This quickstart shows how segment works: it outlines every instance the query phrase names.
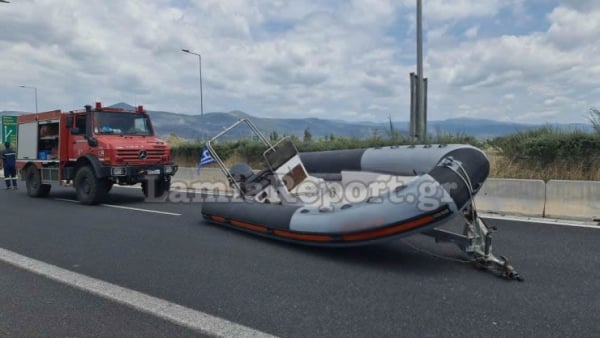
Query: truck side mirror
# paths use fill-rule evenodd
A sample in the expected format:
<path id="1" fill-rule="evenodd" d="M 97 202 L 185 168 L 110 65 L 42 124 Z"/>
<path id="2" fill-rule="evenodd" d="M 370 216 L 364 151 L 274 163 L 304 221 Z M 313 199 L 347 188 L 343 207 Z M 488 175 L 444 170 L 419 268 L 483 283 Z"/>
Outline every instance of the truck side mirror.
<path id="1" fill-rule="evenodd" d="M 68 116 L 67 118 L 66 116 L 66 123 L 67 127 L 71 127 L 73 124 L 73 118 L 72 116 Z"/>
<path id="2" fill-rule="evenodd" d="M 88 141 L 88 145 L 92 147 L 94 147 L 98 146 L 98 141 L 97 139 L 93 137 L 89 137 L 87 141 Z"/>
<path id="3" fill-rule="evenodd" d="M 74 127 L 70 129 L 70 133 L 73 135 L 77 135 L 82 134 L 81 130 L 77 127 Z"/>

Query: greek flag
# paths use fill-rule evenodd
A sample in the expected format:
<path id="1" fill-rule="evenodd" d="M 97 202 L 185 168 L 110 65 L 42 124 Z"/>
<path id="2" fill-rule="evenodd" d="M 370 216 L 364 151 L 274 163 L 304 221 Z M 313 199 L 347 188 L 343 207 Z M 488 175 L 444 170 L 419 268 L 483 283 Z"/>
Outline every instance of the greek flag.
<path id="1" fill-rule="evenodd" d="M 198 166 L 198 168 L 197 172 L 199 173 L 201 167 L 207 165 L 211 163 L 216 162 L 212 156 L 212 155 L 207 147 L 205 146 L 201 154 Z"/>

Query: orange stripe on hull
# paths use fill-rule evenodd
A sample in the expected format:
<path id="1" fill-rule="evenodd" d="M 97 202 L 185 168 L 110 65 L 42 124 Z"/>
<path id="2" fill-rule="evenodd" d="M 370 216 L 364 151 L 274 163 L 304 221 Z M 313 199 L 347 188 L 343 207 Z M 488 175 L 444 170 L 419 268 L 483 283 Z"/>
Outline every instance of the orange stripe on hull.
<path id="1" fill-rule="evenodd" d="M 224 217 L 212 215 L 211 218 L 213 220 L 218 222 L 225 223 L 226 221 L 226 219 Z"/>
<path id="2" fill-rule="evenodd" d="M 364 232 L 356 234 L 344 235 L 342 237 L 343 240 L 348 241 L 366 240 L 386 236 L 391 235 L 397 233 L 406 231 L 423 225 L 431 222 L 435 219 L 431 216 L 425 216 L 425 217 L 418 219 L 405 223 L 398 225 L 382 229 Z"/>
<path id="3" fill-rule="evenodd" d="M 436 219 L 432 216 L 427 216 L 405 223 L 376 230 L 362 232 L 354 234 L 342 235 L 342 241 L 356 241 L 373 239 L 387 236 L 410 230 L 429 223 L 430 223 Z M 327 235 L 322 235 L 304 234 L 282 230 L 273 230 L 273 234 L 277 236 L 296 240 L 320 242 L 325 242 L 332 241 L 334 237 Z M 262 226 L 235 220 L 231 220 L 227 222 L 226 218 L 213 215 L 209 217 L 214 221 L 222 223 L 229 223 L 231 225 L 254 231 L 263 233 L 268 232 L 269 228 Z"/>
<path id="4" fill-rule="evenodd" d="M 267 228 L 263 226 L 260 226 L 247 223 L 239 221 L 233 220 L 231 220 L 230 223 L 232 225 L 259 232 L 267 232 Z"/>
<path id="5" fill-rule="evenodd" d="M 283 237 L 299 240 L 312 241 L 317 241 L 321 242 L 330 241 L 332 240 L 332 237 L 324 235 L 318 235 L 302 234 L 296 233 L 280 230 L 274 230 L 274 234 L 278 236 Z"/>

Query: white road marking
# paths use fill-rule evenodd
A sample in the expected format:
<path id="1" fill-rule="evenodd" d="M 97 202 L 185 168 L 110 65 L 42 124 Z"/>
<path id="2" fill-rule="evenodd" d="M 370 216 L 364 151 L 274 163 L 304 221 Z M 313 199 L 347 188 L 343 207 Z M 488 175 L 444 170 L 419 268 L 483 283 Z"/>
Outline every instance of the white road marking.
<path id="1" fill-rule="evenodd" d="M 215 196 L 234 197 L 233 193 L 226 194 L 210 192 L 209 191 L 205 192 L 200 191 L 193 188 L 187 188 L 171 187 L 170 190 L 171 192 L 175 191 L 176 192 L 189 193 L 198 194 L 202 194 L 211 196 Z M 119 186 L 116 188 L 135 189 L 141 189 L 141 187 L 139 186 L 134 185 L 132 186 Z"/>
<path id="2" fill-rule="evenodd" d="M 577 221 L 569 220 L 558 219 L 544 218 L 540 218 L 521 216 L 512 216 L 495 214 L 483 213 L 479 213 L 480 216 L 485 219 L 492 219 L 505 220 L 517 222 L 525 222 L 543 224 L 547 224 L 567 226 L 587 228 L 594 229 L 600 229 L 600 225 L 596 225 L 592 222 Z"/>
<path id="3" fill-rule="evenodd" d="M 222 337 L 274 337 L 263 332 L 196 310 L 185 307 L 168 301 L 97 279 L 80 274 L 0 248 L 0 260 L 9 264 L 84 291 L 149 314 L 176 324 L 208 335 Z"/>
<path id="4" fill-rule="evenodd" d="M 155 210 L 138 208 L 121 206 L 117 205 L 105 204 L 99 204 L 102 206 L 120 209 L 132 210 L 137 211 L 152 213 L 153 213 L 176 216 L 180 216 L 183 214 L 169 212 L 159 211 Z"/>
<path id="5" fill-rule="evenodd" d="M 504 220 L 519 222 L 525 222 L 541 224 L 552 224 L 556 225 L 577 227 L 595 229 L 600 229 L 600 225 L 592 222 L 569 220 L 546 218 L 539 218 L 523 216 L 506 215 L 487 213 L 478 213 L 482 218 Z M 109 205 L 101 204 L 104 206 L 117 208 L 130 209 L 139 211 L 159 213 L 177 216 L 181 216 L 181 214 L 171 213 L 152 210 L 125 207 L 114 205 Z M 55 200 L 58 200 L 77 203 L 79 201 L 65 199 L 55 198 Z M 224 196 L 228 196 L 230 195 L 218 194 L 210 194 L 209 195 Z"/>
<path id="6" fill-rule="evenodd" d="M 75 200 L 66 199 L 60 198 L 54 198 L 54 200 L 61 201 L 69 202 L 74 203 L 79 203 L 79 201 Z"/>
<path id="7" fill-rule="evenodd" d="M 143 212 L 161 214 L 175 216 L 180 216 L 183 214 L 178 213 L 168 212 L 155 210 L 139 208 L 129 207 L 116 205 L 106 204 L 100 204 L 100 206 L 103 206 L 113 208 L 130 210 Z M 55 198 L 55 200 L 75 203 L 79 203 L 79 201 L 75 200 L 65 199 L 59 198 Z"/>

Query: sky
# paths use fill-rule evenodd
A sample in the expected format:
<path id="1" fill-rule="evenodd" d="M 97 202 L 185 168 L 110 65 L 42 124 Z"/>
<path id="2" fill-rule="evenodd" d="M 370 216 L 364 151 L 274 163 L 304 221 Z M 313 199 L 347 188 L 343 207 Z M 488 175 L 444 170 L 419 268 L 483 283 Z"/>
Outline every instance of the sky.
<path id="1" fill-rule="evenodd" d="M 300 118 L 313 117 L 351 121 L 408 121 L 410 104 L 409 73 L 416 71 L 416 0 L 60 0 L 11 0 L 10 4 L 0 3 L 0 110 L 35 111 L 34 90 L 20 85 L 37 88 L 39 111 L 76 109 L 97 101 L 107 104 L 122 102 L 144 106 L 148 109 L 190 114 L 200 114 L 199 57 L 180 51 L 186 49 L 201 54 L 203 113 L 240 110 L 255 116 Z M 590 107 L 600 107 L 600 0 L 423 0 L 424 74 L 428 79 L 428 119 L 435 120 L 462 117 L 526 123 L 551 123 L 586 122 Z"/>

